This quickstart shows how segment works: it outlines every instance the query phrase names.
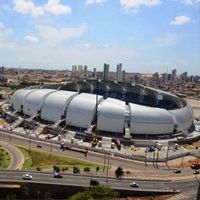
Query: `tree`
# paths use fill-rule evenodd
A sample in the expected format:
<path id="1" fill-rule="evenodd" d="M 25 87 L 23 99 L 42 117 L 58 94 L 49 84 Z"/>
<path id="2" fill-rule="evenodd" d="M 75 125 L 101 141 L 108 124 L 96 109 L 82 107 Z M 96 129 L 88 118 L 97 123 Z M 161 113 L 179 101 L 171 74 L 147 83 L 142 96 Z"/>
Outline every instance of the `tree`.
<path id="1" fill-rule="evenodd" d="M 78 193 L 69 198 L 69 200 L 89 200 L 87 199 L 96 200 L 105 200 L 110 199 L 108 200 L 115 199 L 118 195 L 118 193 L 114 191 L 110 188 L 106 186 L 94 186 L 92 187 L 86 188 L 85 191 L 81 192 Z"/>
<path id="2" fill-rule="evenodd" d="M 80 169 L 79 168 L 74 166 L 73 169 L 73 173 L 76 174 L 80 173 Z"/>
<path id="3" fill-rule="evenodd" d="M 67 168 L 69 167 L 63 167 L 62 170 L 62 172 L 64 172 L 70 169 Z"/>
<path id="4" fill-rule="evenodd" d="M 85 167 L 84 169 L 84 173 L 85 172 L 87 173 L 91 171 L 89 167 Z"/>
<path id="5" fill-rule="evenodd" d="M 96 173 L 100 170 L 99 166 L 97 166 L 96 169 Z"/>
<path id="6" fill-rule="evenodd" d="M 123 168 L 122 167 L 118 167 L 115 171 L 116 178 L 121 178 L 124 174 Z"/>
<path id="7" fill-rule="evenodd" d="M 54 165 L 53 167 L 53 171 L 56 172 L 60 172 L 60 168 L 59 167 Z"/>
<path id="8" fill-rule="evenodd" d="M 132 173 L 131 172 L 127 170 L 126 173 L 127 177 L 128 176 Z"/>
<path id="9" fill-rule="evenodd" d="M 37 171 L 41 171 L 41 168 L 39 167 L 36 168 Z"/>

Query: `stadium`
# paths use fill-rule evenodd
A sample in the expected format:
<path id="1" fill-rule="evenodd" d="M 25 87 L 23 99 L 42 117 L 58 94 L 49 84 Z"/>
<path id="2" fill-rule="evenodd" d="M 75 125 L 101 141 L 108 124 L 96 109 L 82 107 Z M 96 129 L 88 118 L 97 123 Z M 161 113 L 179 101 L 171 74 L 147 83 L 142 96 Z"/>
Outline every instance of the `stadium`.
<path id="1" fill-rule="evenodd" d="M 12 96 L 10 104 L 13 113 L 17 114 L 19 116 L 26 116 L 26 118 L 36 119 L 40 122 L 45 122 L 53 125 L 58 124 L 62 121 L 67 126 L 75 129 L 79 128 L 86 133 L 91 132 L 95 125 L 99 134 L 104 135 L 132 138 L 135 136 L 155 136 L 166 135 L 170 136 L 180 131 L 188 130 L 192 127 L 194 119 L 192 108 L 187 101 L 167 92 L 141 85 L 135 85 L 128 83 L 107 82 L 92 80 L 72 82 L 70 82 L 63 84 L 53 85 L 33 86 L 16 91 Z"/>

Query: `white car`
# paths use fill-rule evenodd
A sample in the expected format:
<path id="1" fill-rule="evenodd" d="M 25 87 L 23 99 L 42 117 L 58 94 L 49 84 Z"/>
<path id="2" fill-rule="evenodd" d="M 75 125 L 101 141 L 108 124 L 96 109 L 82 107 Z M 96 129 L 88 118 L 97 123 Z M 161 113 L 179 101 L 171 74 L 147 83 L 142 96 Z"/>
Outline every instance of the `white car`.
<path id="1" fill-rule="evenodd" d="M 139 187 L 139 185 L 137 183 L 133 182 L 131 182 L 130 185 L 132 187 Z"/>
<path id="2" fill-rule="evenodd" d="M 32 180 L 32 175 L 28 174 L 23 174 L 22 178 L 25 180 Z"/>

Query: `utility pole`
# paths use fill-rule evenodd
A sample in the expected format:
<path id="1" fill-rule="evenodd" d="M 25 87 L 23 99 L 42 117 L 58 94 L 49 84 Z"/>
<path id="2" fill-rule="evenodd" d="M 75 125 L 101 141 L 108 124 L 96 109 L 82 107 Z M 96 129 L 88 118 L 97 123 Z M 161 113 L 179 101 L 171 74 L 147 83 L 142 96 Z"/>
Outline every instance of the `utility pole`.
<path id="1" fill-rule="evenodd" d="M 109 164 L 110 156 L 108 154 L 107 165 L 107 169 L 106 178 L 106 182 L 108 182 L 108 176 Z"/>
<path id="2" fill-rule="evenodd" d="M 157 147 L 157 152 L 156 165 L 158 169 L 158 163 L 159 153 L 159 149 Z"/>
<path id="3" fill-rule="evenodd" d="M 147 168 L 147 153 L 148 149 L 146 144 L 145 157 L 145 165 Z"/>
<path id="4" fill-rule="evenodd" d="M 31 142 L 30 135 L 30 131 L 29 134 L 29 156 L 30 154 L 30 150 Z"/>
<path id="5" fill-rule="evenodd" d="M 153 152 L 153 165 L 155 168 L 155 149 Z"/>
<path id="6" fill-rule="evenodd" d="M 168 157 L 169 151 L 170 143 L 168 142 L 167 150 L 165 162 L 166 164 L 166 166 L 168 166 L 167 161 L 168 163 Z"/>
<path id="7" fill-rule="evenodd" d="M 104 154 L 104 161 L 103 172 L 105 171 L 105 167 L 106 159 L 106 154 Z"/>
<path id="8" fill-rule="evenodd" d="M 147 141 L 147 135 L 145 135 L 146 137 L 146 144 L 145 157 L 145 165 L 147 168 L 147 155 L 148 150 L 147 146 L 148 148 Z"/>
<path id="9" fill-rule="evenodd" d="M 183 147 L 181 146 L 181 156 L 182 156 L 181 163 L 181 167 L 183 167 L 183 162 L 184 156 L 182 154 L 183 154 Z"/>
<path id="10" fill-rule="evenodd" d="M 51 144 L 51 155 L 52 153 L 52 140 L 50 138 Z"/>

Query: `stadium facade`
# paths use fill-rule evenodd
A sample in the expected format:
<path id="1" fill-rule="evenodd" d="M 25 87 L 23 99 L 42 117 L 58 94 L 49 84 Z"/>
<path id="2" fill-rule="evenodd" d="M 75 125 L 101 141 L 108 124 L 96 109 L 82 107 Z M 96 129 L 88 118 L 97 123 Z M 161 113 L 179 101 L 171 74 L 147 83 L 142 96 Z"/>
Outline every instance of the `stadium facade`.
<path id="1" fill-rule="evenodd" d="M 14 93 L 11 100 L 11 106 L 15 113 L 20 113 L 29 117 L 39 116 L 40 119 L 52 123 L 56 123 L 63 119 L 68 126 L 81 128 L 87 130 L 97 122 L 97 129 L 101 132 L 112 134 L 119 133 L 124 135 L 127 130 L 129 131 L 130 135 L 138 134 L 147 135 L 155 135 L 172 134 L 178 130 L 187 130 L 191 128 L 194 118 L 191 106 L 184 100 L 167 92 L 139 85 L 135 85 L 111 82 L 99 82 L 97 89 L 95 81 L 83 81 L 79 82 L 72 82 L 62 85 L 53 85 L 35 86 L 19 90 Z M 96 94 L 98 91 L 98 97 Z"/>

